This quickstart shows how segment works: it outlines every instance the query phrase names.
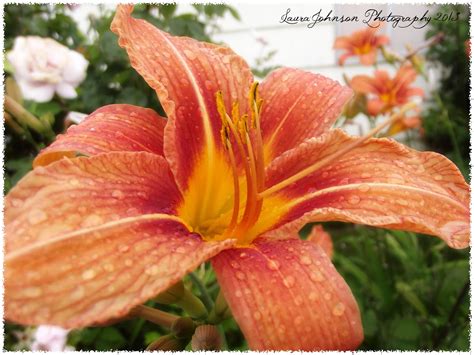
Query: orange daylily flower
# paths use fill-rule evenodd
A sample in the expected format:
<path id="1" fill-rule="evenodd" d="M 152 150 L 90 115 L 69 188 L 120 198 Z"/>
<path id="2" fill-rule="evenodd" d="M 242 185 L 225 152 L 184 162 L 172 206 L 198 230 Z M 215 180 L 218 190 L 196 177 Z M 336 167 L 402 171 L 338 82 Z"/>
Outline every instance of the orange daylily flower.
<path id="1" fill-rule="evenodd" d="M 469 241 L 469 190 L 462 176 L 452 162 L 437 153 L 419 153 L 391 140 L 349 136 L 340 130 L 330 130 L 352 90 L 322 76 L 290 68 L 277 69 L 257 88 L 247 64 L 229 48 L 168 35 L 143 20 L 131 17 L 133 6 L 120 5 L 111 26 L 119 38 L 119 44 L 127 50 L 132 65 L 156 91 L 167 115 L 166 121 L 152 110 L 128 105 L 110 105 L 97 110 L 39 154 L 34 163 L 34 168 L 5 198 L 6 253 L 5 262 L 5 317 L 21 324 L 53 324 L 74 329 L 124 316 L 133 308 L 167 289 L 203 262 L 210 259 L 222 291 L 251 349 L 299 350 L 356 349 L 364 336 L 358 306 L 349 288 L 319 245 L 297 238 L 297 230 L 310 221 L 343 221 L 437 235 L 454 248 L 467 248 Z"/>
<path id="2" fill-rule="evenodd" d="M 334 45 L 335 50 L 336 49 L 346 50 L 339 58 L 339 65 L 343 65 L 347 58 L 354 56 L 358 56 L 362 65 L 372 65 L 376 62 L 377 50 L 383 46 L 389 44 L 389 38 L 384 35 L 376 35 L 377 31 L 380 27 L 371 27 L 353 32 L 350 36 L 341 36 L 336 38 Z"/>
<path id="3" fill-rule="evenodd" d="M 365 75 L 357 75 L 352 78 L 349 85 L 358 93 L 370 95 L 367 102 L 367 113 L 372 116 L 376 116 L 380 114 L 389 113 L 394 108 L 402 105 L 408 102 L 414 96 L 424 97 L 424 93 L 423 89 L 410 86 L 416 79 L 417 73 L 410 64 L 405 64 L 397 72 L 394 77 L 390 76 L 386 70 L 376 70 L 373 77 Z"/>
<path id="4" fill-rule="evenodd" d="M 387 134 L 389 136 L 393 136 L 399 133 L 412 129 L 418 128 L 421 133 L 422 131 L 422 126 L 421 128 L 422 121 L 420 116 L 418 115 L 412 115 L 410 116 L 404 116 L 399 120 L 398 121 L 393 123 L 388 129 Z"/>

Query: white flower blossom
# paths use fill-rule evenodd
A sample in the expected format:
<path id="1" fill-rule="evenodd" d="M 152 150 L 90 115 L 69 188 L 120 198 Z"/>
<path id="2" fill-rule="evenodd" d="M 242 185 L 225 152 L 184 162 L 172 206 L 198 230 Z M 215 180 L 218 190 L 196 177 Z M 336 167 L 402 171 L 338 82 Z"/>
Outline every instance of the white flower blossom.
<path id="1" fill-rule="evenodd" d="M 75 88 L 85 79 L 88 62 L 83 55 L 75 51 L 69 49 L 51 38 L 45 38 L 33 36 L 15 38 L 13 49 L 6 55 L 14 70 L 14 76 L 20 88 L 25 99 L 33 100 L 39 102 L 46 102 L 51 100 L 55 93 L 64 98 L 68 99 L 75 98 L 77 95 Z"/>
<path id="2" fill-rule="evenodd" d="M 34 338 L 33 342 L 31 346 L 31 350 L 36 351 L 60 351 L 69 350 L 70 348 L 66 346 L 68 330 L 56 326 L 40 325 L 36 330 L 34 334 Z"/>

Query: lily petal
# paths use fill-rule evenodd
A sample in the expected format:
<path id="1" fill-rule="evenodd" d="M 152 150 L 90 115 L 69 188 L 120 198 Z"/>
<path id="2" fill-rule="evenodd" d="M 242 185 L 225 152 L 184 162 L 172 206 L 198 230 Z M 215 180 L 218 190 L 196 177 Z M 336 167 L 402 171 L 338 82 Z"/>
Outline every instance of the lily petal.
<path id="1" fill-rule="evenodd" d="M 262 83 L 259 91 L 264 102 L 261 117 L 262 136 L 265 147 L 265 161 L 269 162 L 275 157 L 296 146 L 308 138 L 315 137 L 323 133 L 329 129 L 340 114 L 344 105 L 352 97 L 352 90 L 329 78 L 316 74 L 292 68 L 282 68 L 272 72 Z"/>
<path id="2" fill-rule="evenodd" d="M 280 233 L 293 233 L 309 221 L 341 221 L 364 224 L 393 229 L 400 229 L 439 236 L 452 248 L 466 248 L 469 244 L 469 188 L 457 167 L 444 156 L 431 152 L 418 152 L 387 138 L 378 139 L 373 138 L 294 184 L 280 191 L 288 200 L 286 216 L 279 220 Z M 275 160 L 267 170 L 268 179 L 266 186 L 271 186 L 310 165 L 336 152 L 358 138 L 346 135 L 342 130 L 335 130 L 318 139 L 309 140 Z"/>
<path id="3" fill-rule="evenodd" d="M 34 169 L 13 188 L 5 198 L 5 214 L 6 248 L 7 254 L 32 244 L 45 241 L 64 234 L 128 217 L 134 217 L 144 214 L 163 213 L 174 214 L 182 198 L 173 180 L 167 163 L 163 157 L 151 153 L 141 152 L 114 152 L 88 157 L 81 157 L 74 159 L 62 159 L 47 166 Z"/>
<path id="4" fill-rule="evenodd" d="M 297 239 L 275 240 L 260 238 L 249 248 L 230 249 L 222 252 L 211 260 L 222 290 L 235 318 L 246 338 L 252 350 L 344 350 L 357 349 L 363 338 L 361 321 L 357 304 L 348 286 L 336 270 L 322 249 L 313 243 Z"/>
<path id="5" fill-rule="evenodd" d="M 313 225 L 311 231 L 306 240 L 315 244 L 319 246 L 326 254 L 332 260 L 333 252 L 333 244 L 332 239 L 329 233 L 325 231 L 322 225 Z"/>
<path id="6" fill-rule="evenodd" d="M 198 235 L 190 233 L 177 217 L 161 214 L 150 214 L 118 220 L 96 227 L 86 228 L 42 241 L 37 241 L 7 254 L 5 260 L 5 315 L 7 319 L 24 324 L 51 324 L 69 328 L 81 327 L 125 316 L 131 308 L 146 301 L 166 289 L 207 259 L 229 246 L 230 240 L 218 243 L 204 242 Z"/>
<path id="7" fill-rule="evenodd" d="M 71 126 L 65 134 L 61 135 L 49 146 L 41 151 L 34 161 L 34 167 L 47 165 L 63 157 L 74 157 L 80 154 L 89 156 L 113 151 L 143 151 L 163 155 L 163 132 L 166 121 L 153 110 L 125 104 L 116 104 L 102 107 L 91 114 L 80 124 Z"/>
<path id="8" fill-rule="evenodd" d="M 216 107 L 216 92 L 222 90 L 227 111 L 231 112 L 232 102 L 238 101 L 241 112 L 246 112 L 248 107 L 247 94 L 254 79 L 246 62 L 229 48 L 197 41 L 186 37 L 173 37 L 143 20 L 132 18 L 133 5 L 119 5 L 111 28 L 119 37 L 119 44 L 127 50 L 132 65 L 156 91 L 168 118 L 165 134 L 164 150 L 181 191 L 185 193 L 190 187 L 190 182 L 199 166 L 204 172 L 203 181 L 212 182 L 215 168 L 223 158 L 225 148 L 221 141 L 221 120 Z M 191 187 L 203 191 L 202 181 L 200 186 Z M 193 182 L 201 179 L 193 179 Z"/>

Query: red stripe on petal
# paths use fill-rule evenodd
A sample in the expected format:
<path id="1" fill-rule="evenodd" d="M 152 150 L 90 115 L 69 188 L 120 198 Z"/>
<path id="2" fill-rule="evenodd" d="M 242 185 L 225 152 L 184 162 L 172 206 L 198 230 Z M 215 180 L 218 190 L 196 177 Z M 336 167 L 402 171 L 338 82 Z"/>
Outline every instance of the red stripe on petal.
<path id="1" fill-rule="evenodd" d="M 190 234 L 184 225 L 175 217 L 157 214 L 129 218 L 99 226 L 82 230 L 44 241 L 39 241 L 6 254 L 5 262 L 5 318 L 26 325 L 51 324 L 69 328 L 77 328 L 125 316 L 131 308 L 146 301 L 166 289 L 179 280 L 188 272 L 229 245 L 230 241 L 215 243 L 204 242 L 195 234 Z"/>
<path id="2" fill-rule="evenodd" d="M 320 135 L 329 129 L 340 114 L 344 105 L 352 95 L 352 90 L 330 79 L 323 76 L 300 70 L 288 68 L 283 68 L 275 71 L 263 81 L 260 87 L 260 95 L 264 101 L 261 119 L 262 133 L 266 156 L 265 160 L 269 162 L 275 157 L 296 146 L 306 139 Z"/>
<path id="3" fill-rule="evenodd" d="M 363 335 L 358 307 L 348 286 L 336 270 L 324 252 L 316 244 L 296 239 L 278 240 L 258 239 L 251 248 L 230 249 L 222 252 L 211 260 L 222 290 L 235 318 L 246 338 L 251 350 L 349 350 L 356 349 L 362 341 Z"/>
<path id="4" fill-rule="evenodd" d="M 167 163 L 163 157 L 154 154 L 142 152 L 114 152 L 88 157 L 80 157 L 72 160 L 64 159 L 43 167 L 36 168 L 20 181 L 5 198 L 5 215 L 6 247 L 7 253 L 35 242 L 46 240 L 59 235 L 129 217 L 152 213 L 174 213 L 182 198 L 173 179 Z"/>
<path id="5" fill-rule="evenodd" d="M 46 165 L 63 157 L 73 157 L 78 154 L 93 155 L 114 151 L 143 151 L 163 155 L 163 132 L 166 121 L 153 110 L 125 104 L 118 104 L 105 106 L 92 113 L 81 124 L 71 126 L 65 134 L 57 136 L 56 140 L 48 147 L 42 150 L 34 162 L 34 166 Z"/>

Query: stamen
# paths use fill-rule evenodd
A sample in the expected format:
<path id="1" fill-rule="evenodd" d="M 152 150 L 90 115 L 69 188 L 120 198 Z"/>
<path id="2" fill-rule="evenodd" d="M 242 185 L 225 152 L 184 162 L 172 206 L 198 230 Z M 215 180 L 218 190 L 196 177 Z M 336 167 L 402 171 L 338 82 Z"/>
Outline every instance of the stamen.
<path id="1" fill-rule="evenodd" d="M 233 231 L 237 223 L 238 219 L 240 204 L 240 192 L 239 181 L 236 164 L 235 157 L 233 150 L 232 145 L 229 139 L 226 140 L 226 145 L 231 163 L 232 169 L 234 189 L 234 195 L 233 210 L 231 220 L 224 234 L 226 234 Z"/>
<path id="2" fill-rule="evenodd" d="M 351 150 L 362 144 L 388 126 L 401 119 L 406 112 L 416 107 L 416 103 L 408 103 L 401 108 L 400 111 L 391 116 L 390 118 L 370 131 L 366 134 L 347 146 L 331 155 L 302 170 L 294 175 L 274 185 L 258 194 L 258 198 L 262 199 L 274 193 L 315 172 L 319 169 L 337 159 Z"/>

